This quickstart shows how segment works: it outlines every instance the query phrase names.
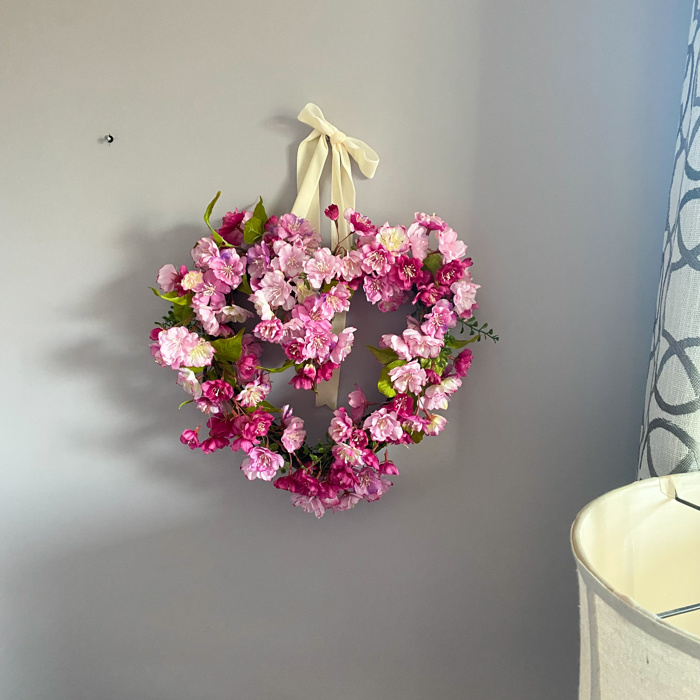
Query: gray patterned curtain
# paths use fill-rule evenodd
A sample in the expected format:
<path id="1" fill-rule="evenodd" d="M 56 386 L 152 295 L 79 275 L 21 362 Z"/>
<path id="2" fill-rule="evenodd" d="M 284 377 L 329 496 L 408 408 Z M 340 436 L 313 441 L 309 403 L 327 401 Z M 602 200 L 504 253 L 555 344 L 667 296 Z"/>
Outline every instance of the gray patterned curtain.
<path id="1" fill-rule="evenodd" d="M 692 17 L 680 114 L 680 124 L 676 143 L 675 162 L 664 241 L 660 284 L 652 345 L 640 450 L 638 478 L 700 470 L 700 135 L 700 94 L 698 82 L 698 64 L 700 44 L 700 0 L 695 0 Z"/>

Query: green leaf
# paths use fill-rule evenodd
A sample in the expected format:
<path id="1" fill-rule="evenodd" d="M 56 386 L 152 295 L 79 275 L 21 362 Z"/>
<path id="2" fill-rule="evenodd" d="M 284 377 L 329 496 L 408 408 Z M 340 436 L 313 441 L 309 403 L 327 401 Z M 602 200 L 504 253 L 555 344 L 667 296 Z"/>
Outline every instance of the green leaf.
<path id="1" fill-rule="evenodd" d="M 247 295 L 253 294 L 253 291 L 248 280 L 247 275 L 243 275 L 242 280 L 238 287 L 237 286 L 237 290 Z"/>
<path id="2" fill-rule="evenodd" d="M 251 245 L 261 239 L 264 233 L 264 227 L 268 219 L 263 203 L 262 196 L 259 201 L 254 210 L 253 215 L 246 223 L 244 229 L 244 241 Z"/>
<path id="3" fill-rule="evenodd" d="M 389 398 L 393 398 L 397 393 L 393 387 L 392 383 L 389 377 L 389 367 L 384 367 L 380 375 L 380 378 L 377 385 L 380 392 Z"/>
<path id="4" fill-rule="evenodd" d="M 229 245 L 211 225 L 210 222 L 210 217 L 212 213 L 214 207 L 221 194 L 221 191 L 218 191 L 215 197 L 210 203 L 207 208 L 204 215 L 204 220 L 210 230 L 215 241 L 217 245 L 225 247 Z"/>
<path id="5" fill-rule="evenodd" d="M 262 401 L 261 403 L 257 405 L 257 408 L 262 408 L 264 411 L 269 413 L 280 412 L 281 409 L 278 408 L 266 401 Z"/>
<path id="6" fill-rule="evenodd" d="M 382 349 L 367 345 L 368 348 L 379 362 L 386 365 L 399 358 L 396 352 L 390 348 L 382 348 Z"/>
<path id="7" fill-rule="evenodd" d="M 386 370 L 391 370 L 398 367 L 405 365 L 408 362 L 406 360 L 398 359 L 391 362 L 386 366 Z"/>
<path id="8" fill-rule="evenodd" d="M 184 406 L 188 404 L 193 402 L 193 399 L 191 399 L 183 402 L 178 406 L 178 410 L 182 408 Z"/>
<path id="9" fill-rule="evenodd" d="M 295 364 L 293 360 L 288 360 L 280 367 L 276 368 L 272 368 L 258 367 L 266 372 L 273 373 L 279 373 L 284 371 Z"/>
<path id="10" fill-rule="evenodd" d="M 188 305 L 173 305 L 172 309 L 173 311 L 173 315 L 177 322 L 182 325 L 186 325 L 191 319 L 193 314 L 192 308 Z"/>
<path id="11" fill-rule="evenodd" d="M 420 443 L 424 437 L 424 433 L 421 431 L 408 431 L 411 438 L 414 443 L 415 444 Z"/>
<path id="12" fill-rule="evenodd" d="M 185 305 L 189 306 L 192 297 L 191 293 L 184 296 L 178 296 L 177 292 L 173 291 L 174 292 L 160 293 L 156 288 L 150 287 L 154 294 L 159 297 L 174 304 L 179 305 Z"/>
<path id="13" fill-rule="evenodd" d="M 241 328 L 235 337 L 232 337 L 210 341 L 215 350 L 215 359 L 218 361 L 231 362 L 235 362 L 240 358 L 242 351 L 242 337 L 245 329 Z"/>
<path id="14" fill-rule="evenodd" d="M 458 349 L 463 347 L 478 340 L 480 336 L 476 336 L 469 339 L 463 340 L 453 340 L 449 345 L 453 348 Z"/>
<path id="15" fill-rule="evenodd" d="M 423 263 L 423 267 L 431 272 L 434 277 L 437 271 L 443 264 L 443 259 L 441 254 L 436 252 L 431 254 L 424 259 Z"/>

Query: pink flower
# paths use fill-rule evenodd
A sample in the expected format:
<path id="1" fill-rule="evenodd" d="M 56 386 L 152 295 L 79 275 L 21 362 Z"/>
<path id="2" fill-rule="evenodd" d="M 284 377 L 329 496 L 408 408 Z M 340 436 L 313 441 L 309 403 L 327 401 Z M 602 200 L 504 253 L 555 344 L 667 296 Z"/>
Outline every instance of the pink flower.
<path id="1" fill-rule="evenodd" d="M 323 363 L 318 367 L 317 372 L 317 379 L 323 381 L 330 381 L 334 371 L 338 369 L 341 365 L 328 361 Z"/>
<path id="2" fill-rule="evenodd" d="M 251 318 L 254 314 L 250 311 L 234 304 L 232 305 L 224 306 L 217 315 L 217 317 L 221 322 L 226 323 L 234 322 L 235 323 L 242 323 L 249 318 Z"/>
<path id="3" fill-rule="evenodd" d="M 397 254 L 406 253 L 409 249 L 409 241 L 405 227 L 401 226 L 391 226 L 387 223 L 382 226 L 378 231 L 376 237 L 376 243 L 392 253 Z"/>
<path id="4" fill-rule="evenodd" d="M 264 447 L 253 447 L 241 465 L 241 469 L 249 480 L 257 478 L 267 481 L 271 481 L 279 469 L 284 465 L 284 458 Z"/>
<path id="5" fill-rule="evenodd" d="M 447 409 L 449 400 L 448 395 L 440 384 L 435 385 L 430 385 L 426 390 L 424 395 L 419 401 L 419 405 L 425 410 Z"/>
<path id="6" fill-rule="evenodd" d="M 177 384 L 179 385 L 189 394 L 195 399 L 200 398 L 202 394 L 202 388 L 193 371 L 186 368 L 180 368 L 178 371 L 178 375 Z"/>
<path id="7" fill-rule="evenodd" d="M 429 244 L 429 236 L 424 227 L 417 223 L 415 223 L 409 227 L 407 234 L 413 258 L 422 262 L 427 255 Z"/>
<path id="8" fill-rule="evenodd" d="M 337 335 L 337 341 L 330 351 L 330 360 L 339 366 L 347 357 L 350 353 L 354 340 L 354 332 L 357 330 L 353 327 L 347 327 Z"/>
<path id="9" fill-rule="evenodd" d="M 183 445 L 187 445 L 191 450 L 197 449 L 200 445 L 198 435 L 199 427 L 195 430 L 188 429 L 183 431 L 180 437 L 180 440 Z"/>
<path id="10" fill-rule="evenodd" d="M 406 393 L 399 393 L 387 404 L 387 408 L 391 411 L 394 411 L 400 419 L 404 419 L 413 415 L 414 409 L 414 399 Z"/>
<path id="11" fill-rule="evenodd" d="M 481 286 L 473 283 L 468 279 L 463 279 L 452 284 L 450 288 L 454 295 L 454 307 L 458 315 L 462 318 L 469 318 L 472 314 L 472 309 L 477 307 L 475 299 L 477 291 Z"/>
<path id="12" fill-rule="evenodd" d="M 423 278 L 422 264 L 418 259 L 409 257 L 402 255 L 396 259 L 390 271 L 390 279 L 398 286 L 405 290 L 409 290 L 417 282 L 421 282 Z"/>
<path id="13" fill-rule="evenodd" d="M 198 337 L 197 334 L 193 334 L 197 339 L 196 344 L 190 349 L 187 355 L 186 360 L 183 364 L 190 367 L 201 367 L 211 365 L 215 352 L 214 347 L 208 342 L 203 339 Z"/>
<path id="14" fill-rule="evenodd" d="M 395 388 L 399 392 L 404 392 L 409 391 L 415 394 L 419 394 L 421 389 L 426 384 L 426 373 L 416 360 L 414 360 L 406 364 L 395 368 L 389 371 L 389 375 Z"/>
<path id="15" fill-rule="evenodd" d="M 339 210 L 337 204 L 332 204 L 324 210 L 325 215 L 332 221 L 336 221 L 339 217 Z"/>
<path id="16" fill-rule="evenodd" d="M 282 412 L 282 424 L 284 428 L 281 441 L 285 449 L 289 452 L 294 452 L 304 444 L 306 436 L 306 432 L 304 429 L 304 421 L 299 417 L 291 415 L 291 410 L 288 405 L 283 407 Z"/>
<path id="17" fill-rule="evenodd" d="M 339 283 L 328 292 L 321 295 L 320 300 L 321 307 L 330 319 L 335 313 L 342 312 L 347 312 L 350 308 L 350 302 L 351 292 L 348 286 L 343 283 Z"/>
<path id="18" fill-rule="evenodd" d="M 381 475 L 374 469 L 370 467 L 364 467 L 358 474 L 358 482 L 355 486 L 354 490 L 356 494 L 363 497 L 366 501 L 370 502 L 378 500 L 394 484 L 385 477 Z"/>
<path id="19" fill-rule="evenodd" d="M 211 237 L 206 237 L 198 240 L 191 252 L 191 255 L 196 266 L 200 268 L 207 268 L 211 259 L 219 255 L 219 249 L 214 241 Z"/>
<path id="20" fill-rule="evenodd" d="M 262 340 L 274 343 L 278 342 L 282 339 L 283 333 L 283 323 L 277 318 L 273 318 L 273 319 L 260 321 L 253 330 L 253 334 L 258 338 Z"/>
<path id="21" fill-rule="evenodd" d="M 313 513 L 318 518 L 322 517 L 325 512 L 325 507 L 320 498 L 313 496 L 309 496 L 297 493 L 293 493 L 291 496 L 292 505 L 303 508 L 301 509 L 308 513 Z"/>
<path id="22" fill-rule="evenodd" d="M 336 461 L 347 466 L 357 466 L 362 463 L 363 451 L 357 447 L 344 443 L 337 444 L 332 447 L 332 453 Z"/>
<path id="23" fill-rule="evenodd" d="M 397 416 L 393 411 L 388 411 L 385 407 L 373 412 L 364 422 L 363 428 L 369 431 L 373 439 L 379 442 L 389 442 L 400 439 L 403 431 Z"/>
<path id="24" fill-rule="evenodd" d="M 298 368 L 296 374 L 289 383 L 291 385 L 296 389 L 308 390 L 312 389 L 316 380 L 316 370 L 314 366 L 310 364 L 308 364 Z"/>
<path id="25" fill-rule="evenodd" d="M 421 330 L 427 335 L 440 339 L 442 339 L 449 328 L 455 327 L 457 323 L 457 317 L 453 310 L 452 304 L 444 298 L 435 304 L 431 313 L 426 316 L 424 322 L 421 326 Z"/>
<path id="26" fill-rule="evenodd" d="M 338 263 L 336 259 L 328 248 L 323 248 L 314 252 L 314 257 L 306 262 L 304 268 L 310 283 L 316 289 L 320 288 L 324 282 L 329 283 L 333 280 L 338 269 Z"/>
<path id="27" fill-rule="evenodd" d="M 251 408 L 256 406 L 264 400 L 271 390 L 271 385 L 268 377 L 257 379 L 243 387 L 242 391 L 236 396 L 237 401 L 243 406 L 247 408 Z"/>
<path id="28" fill-rule="evenodd" d="M 249 382 L 255 375 L 257 370 L 256 369 L 258 363 L 257 358 L 254 354 L 244 354 L 239 360 L 237 364 L 237 371 L 238 379 L 243 382 Z"/>
<path id="29" fill-rule="evenodd" d="M 454 369 L 458 377 L 462 377 L 466 375 L 469 368 L 472 362 L 472 356 L 473 354 L 471 350 L 467 348 L 461 352 L 457 356 L 454 360 Z"/>
<path id="30" fill-rule="evenodd" d="M 226 438 L 215 436 L 217 437 L 211 437 L 201 443 L 200 446 L 201 450 L 206 454 L 209 454 L 221 449 L 224 447 L 229 445 L 229 440 Z"/>
<path id="31" fill-rule="evenodd" d="M 366 433 L 362 430 L 354 429 L 348 441 L 349 444 L 362 450 L 366 448 L 368 444 L 368 437 Z"/>
<path id="32" fill-rule="evenodd" d="M 344 212 L 344 217 L 349 224 L 352 231 L 364 233 L 373 233 L 377 231 L 377 229 L 368 218 L 363 216 L 351 208 L 347 208 Z"/>
<path id="33" fill-rule="evenodd" d="M 351 415 L 353 422 L 359 421 L 365 413 L 368 403 L 365 395 L 361 388 L 355 383 L 355 390 L 348 395 L 349 404 L 352 408 Z"/>
<path id="34" fill-rule="evenodd" d="M 444 261 L 447 263 L 460 258 L 466 253 L 466 245 L 458 239 L 457 234 L 452 228 L 447 227 L 438 232 L 438 248 L 443 257 Z"/>
<path id="35" fill-rule="evenodd" d="M 218 311 L 226 305 L 225 294 L 230 291 L 229 286 L 217 278 L 213 271 L 208 271 L 204 273 L 202 282 L 195 287 L 195 295 L 193 298 L 193 304 L 200 306 L 206 306 L 210 304 L 211 308 Z"/>
<path id="36" fill-rule="evenodd" d="M 175 291 L 180 281 L 182 276 L 172 264 L 166 264 L 159 269 L 157 281 L 164 293 Z"/>
<path id="37" fill-rule="evenodd" d="M 430 215 L 423 213 L 416 212 L 414 219 L 416 223 L 430 230 L 442 231 L 447 228 L 447 224 L 439 217 L 434 214 Z"/>
<path id="38" fill-rule="evenodd" d="M 339 267 L 338 272 L 339 276 L 346 281 L 350 281 L 360 277 L 364 274 L 361 267 L 362 253 L 356 250 L 351 250 L 343 257 L 337 258 Z"/>
<path id="39" fill-rule="evenodd" d="M 334 411 L 334 416 L 330 423 L 330 426 L 328 432 L 332 440 L 337 443 L 341 443 L 344 442 L 350 438 L 353 432 L 353 423 L 344 407 L 342 407 Z"/>
<path id="40" fill-rule="evenodd" d="M 339 502 L 332 506 L 333 513 L 352 509 L 361 500 L 361 496 L 353 492 L 344 492 L 339 498 Z"/>
<path id="41" fill-rule="evenodd" d="M 445 343 L 442 340 L 431 336 L 423 335 L 413 329 L 408 329 L 403 332 L 402 337 L 408 348 L 409 359 L 419 357 L 424 359 L 437 357 Z"/>
<path id="42" fill-rule="evenodd" d="M 280 307 L 289 310 L 294 306 L 295 302 L 291 297 L 292 287 L 287 281 L 283 272 L 278 270 L 266 273 L 260 282 L 260 292 L 273 309 Z"/>
<path id="43" fill-rule="evenodd" d="M 301 274 L 304 270 L 304 264 L 308 258 L 303 249 L 297 246 L 293 246 L 288 243 L 285 243 L 280 246 L 278 253 L 278 257 L 280 269 L 289 278 L 295 277 Z"/>
<path id="44" fill-rule="evenodd" d="M 463 278 L 466 270 L 468 266 L 465 261 L 459 260 L 453 260 L 445 264 L 436 271 L 435 280 L 438 285 L 448 287 L 455 282 Z"/>
<path id="45" fill-rule="evenodd" d="M 380 276 L 387 275 L 394 260 L 394 255 L 385 248 L 381 246 L 378 247 L 368 244 L 362 246 L 362 250 L 363 258 L 361 262 L 362 269 L 366 274 L 374 273 Z"/>
<path id="46" fill-rule="evenodd" d="M 222 252 L 219 257 L 212 258 L 209 262 L 209 267 L 216 277 L 219 280 L 233 289 L 237 288 L 240 284 L 246 268 L 246 262 L 233 250 L 227 249 Z"/>
<path id="47" fill-rule="evenodd" d="M 260 278 L 267 272 L 272 269 L 271 264 L 270 252 L 265 244 L 256 244 L 249 248 L 246 255 L 247 259 L 247 267 L 249 276 L 252 284 L 255 279 Z M 257 288 L 253 285 L 253 289 Z"/>
<path id="48" fill-rule="evenodd" d="M 420 302 L 429 307 L 434 305 L 445 295 L 445 288 L 441 288 L 431 282 L 427 284 L 421 282 L 418 286 L 419 291 L 412 303 Z"/>
<path id="49" fill-rule="evenodd" d="M 439 415 L 434 414 L 426 424 L 424 428 L 425 434 L 431 436 L 435 436 L 439 434 L 444 428 L 447 422 L 445 418 Z"/>
<path id="50" fill-rule="evenodd" d="M 205 332 L 209 335 L 216 336 L 220 334 L 221 327 L 215 310 L 208 306 L 195 306 L 194 310 L 195 316 L 200 322 Z"/>
<path id="51" fill-rule="evenodd" d="M 196 346 L 198 342 L 198 334 L 190 333 L 186 328 L 177 326 L 160 332 L 158 338 L 161 356 L 164 362 L 174 369 L 179 369 L 181 365 L 190 366 L 196 366 L 190 364 L 188 360 L 189 354 Z"/>
<path id="52" fill-rule="evenodd" d="M 306 331 L 304 352 L 307 359 L 318 359 L 322 361 L 328 357 L 330 350 L 331 343 L 334 342 L 331 325 L 328 321 L 311 321 L 308 326 Z"/>
<path id="53" fill-rule="evenodd" d="M 320 236 L 306 219 L 299 218 L 292 214 L 285 214 L 278 220 L 278 224 L 275 230 L 276 235 L 281 239 L 288 239 L 291 244 L 299 243 L 307 248 L 317 248 L 320 242 Z"/>
<path id="54" fill-rule="evenodd" d="M 219 404 L 232 398 L 233 394 L 233 387 L 227 382 L 223 380 L 210 380 L 203 383 L 201 388 L 204 396 L 212 402 Z"/>
<path id="55" fill-rule="evenodd" d="M 229 243 L 234 246 L 240 246 L 243 242 L 243 234 L 242 225 L 252 216 L 252 212 L 243 211 L 239 212 L 236 207 L 233 212 L 226 213 L 222 219 L 222 226 L 218 229 L 218 233 Z"/>

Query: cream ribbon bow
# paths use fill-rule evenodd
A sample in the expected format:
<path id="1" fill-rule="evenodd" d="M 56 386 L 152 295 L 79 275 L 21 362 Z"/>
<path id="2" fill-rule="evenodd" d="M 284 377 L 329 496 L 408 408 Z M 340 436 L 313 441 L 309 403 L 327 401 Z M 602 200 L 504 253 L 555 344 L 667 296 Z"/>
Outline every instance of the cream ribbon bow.
<path id="1" fill-rule="evenodd" d="M 378 154 L 363 141 L 348 136 L 327 121 L 319 107 L 309 102 L 298 115 L 298 120 L 312 127 L 313 131 L 299 146 L 297 157 L 297 181 L 298 195 L 290 213 L 308 220 L 314 229 L 320 232 L 320 180 L 328 153 L 327 139 L 331 143 L 332 164 L 331 202 L 339 208 L 338 226 L 331 226 L 331 248 L 334 252 L 340 242 L 345 243 L 351 234 L 348 223 L 343 215 L 347 208 L 355 209 L 355 189 L 352 177 L 350 157 L 356 161 L 363 175 L 372 179 L 379 162 Z M 339 370 L 335 371 L 330 380 L 319 385 L 316 402 L 317 406 L 327 405 L 334 411 L 337 405 Z M 339 334 L 345 327 L 345 313 L 337 313 L 333 320 L 333 332 Z"/>

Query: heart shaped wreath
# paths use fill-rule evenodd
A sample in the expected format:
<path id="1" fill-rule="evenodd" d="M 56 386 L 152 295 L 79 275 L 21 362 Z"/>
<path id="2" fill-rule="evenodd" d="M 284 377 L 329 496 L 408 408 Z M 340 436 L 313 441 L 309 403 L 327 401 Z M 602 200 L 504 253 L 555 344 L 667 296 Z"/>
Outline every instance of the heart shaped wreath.
<path id="1" fill-rule="evenodd" d="M 410 445 L 441 432 L 447 420 L 435 411 L 446 409 L 472 362 L 472 352 L 465 346 L 484 337 L 499 340 L 487 324 L 479 325 L 473 315 L 477 288 L 470 277 L 471 258 L 465 258 L 466 247 L 453 229 L 437 216 L 417 213 L 411 227 L 384 225 L 379 227 L 349 207 L 343 214 L 352 236 L 330 250 L 307 220 L 291 214 L 268 217 L 261 199 L 254 211 L 227 212 L 218 231 L 209 224 L 218 193 L 203 216 L 212 234 L 197 241 L 191 253 L 195 269 L 167 264 L 160 268 L 154 293 L 172 304 L 170 311 L 151 332 L 151 354 L 159 365 L 178 371 L 177 381 L 192 398 L 180 405 L 193 402 L 205 414 L 208 437 L 201 436 L 202 426 L 182 432 L 181 443 L 209 454 L 226 447 L 247 453 L 240 467 L 248 479 L 260 478 L 290 492 L 293 504 L 321 518 L 326 509 L 345 511 L 361 501 L 377 501 L 392 484 L 389 477 L 399 473 L 393 462 L 377 454 L 390 443 Z M 314 445 L 307 444 L 303 421 L 286 405 L 279 410 L 265 400 L 271 389 L 270 373 L 294 369 L 291 386 L 310 391 L 331 378 L 351 351 L 355 328 L 336 329 L 333 319 L 349 309 L 351 297 L 360 289 L 383 312 L 393 312 L 409 301 L 413 307 L 402 335 L 383 334 L 378 348 L 369 348 L 382 366 L 378 387 L 386 399 L 381 405 L 369 404 L 360 386 L 348 396 L 350 409 L 336 408 L 325 439 Z M 263 368 L 259 362 L 263 342 L 281 345 L 287 359 L 280 368 Z M 324 213 L 338 226 L 339 208 L 332 204 Z M 256 321 L 251 334 L 243 325 L 249 318 Z M 469 336 L 458 340 L 452 329 L 458 329 Z"/>

